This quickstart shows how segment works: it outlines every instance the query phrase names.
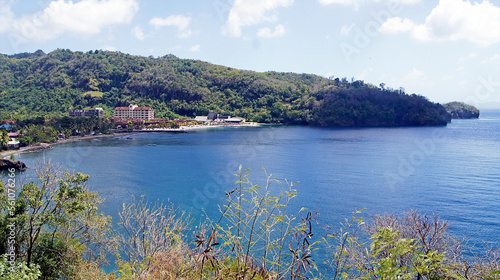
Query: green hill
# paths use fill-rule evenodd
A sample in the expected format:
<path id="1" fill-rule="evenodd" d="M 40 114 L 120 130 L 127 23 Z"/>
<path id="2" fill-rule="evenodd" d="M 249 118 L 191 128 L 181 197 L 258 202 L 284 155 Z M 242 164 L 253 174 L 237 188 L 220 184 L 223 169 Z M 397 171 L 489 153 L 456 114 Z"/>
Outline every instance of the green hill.
<path id="1" fill-rule="evenodd" d="M 480 113 L 480 112 L 476 107 L 460 102 L 451 102 L 443 105 L 444 107 L 454 120 L 455 119 L 465 119 L 478 118 Z"/>
<path id="2" fill-rule="evenodd" d="M 64 116 L 72 108 L 104 107 L 109 117 L 114 106 L 127 106 L 130 102 L 154 107 L 156 117 L 169 118 L 185 116 L 205 115 L 211 111 L 234 116 L 241 116 L 253 121 L 334 126 L 400 126 L 445 125 L 449 120 L 449 115 L 441 105 L 430 102 L 423 96 L 410 95 L 398 90 L 384 89 L 359 81 L 335 78 L 328 79 L 317 75 L 273 72 L 262 73 L 235 69 L 196 60 L 180 59 L 172 55 L 157 58 L 136 56 L 108 51 L 73 52 L 69 50 L 59 49 L 47 54 L 41 51 L 12 55 L 0 55 L 0 109 L 3 116 L 13 115 L 21 118 L 28 116 Z"/>

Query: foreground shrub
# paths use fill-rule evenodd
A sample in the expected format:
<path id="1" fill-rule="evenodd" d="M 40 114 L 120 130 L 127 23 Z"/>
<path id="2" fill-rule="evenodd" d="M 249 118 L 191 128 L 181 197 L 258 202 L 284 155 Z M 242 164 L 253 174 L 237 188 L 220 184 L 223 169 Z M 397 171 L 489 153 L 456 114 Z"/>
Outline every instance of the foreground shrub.
<path id="1" fill-rule="evenodd" d="M 178 255 L 179 252 L 188 253 L 187 248 L 183 239 L 187 227 L 190 223 L 190 217 L 184 212 L 180 211 L 172 205 L 165 205 L 161 203 L 149 203 L 143 195 L 138 200 L 134 199 L 134 202 L 130 204 L 123 204 L 122 210 L 119 214 L 120 220 L 118 224 L 117 237 L 119 244 L 117 255 L 117 262 L 122 279 L 142 279 L 154 271 L 158 272 L 158 263 L 161 258 L 170 255 Z"/>
<path id="2" fill-rule="evenodd" d="M 85 258 L 97 261 L 104 261 L 104 252 L 108 250 L 107 239 L 110 228 L 110 217 L 104 216 L 99 210 L 99 205 L 103 202 L 96 193 L 90 192 L 87 186 L 89 176 L 65 171 L 47 161 L 41 161 L 35 171 L 36 179 L 22 185 L 14 197 L 12 197 L 12 189 L 1 186 L 0 229 L 0 250 L 5 253 L 10 241 L 5 233 L 14 228 L 15 253 L 17 260 L 23 263 L 30 269 L 39 268 L 41 273 L 41 279 L 57 279 L 65 277 L 71 278 L 75 271 L 75 267 Z"/>
<path id="3" fill-rule="evenodd" d="M 110 230 L 110 218 L 103 215 L 97 206 L 103 201 L 86 187 L 88 176 L 79 173 L 63 172 L 46 161 L 37 170 L 37 180 L 22 186 L 12 207 L 5 186 L 1 184 L 0 246 L 4 252 L 8 243 L 9 225 L 15 220 L 16 262 L 11 264 L 0 258 L 0 279 L 74 279 L 78 280 L 119 279 L 312 279 L 500 279 L 500 251 L 492 248 L 478 255 L 463 241 L 452 237 L 448 232 L 449 224 L 435 215 L 430 216 L 413 211 L 397 215 L 376 215 L 367 222 L 361 217 L 362 210 L 353 212 L 352 216 L 340 224 L 340 228 L 318 224 L 313 213 L 304 208 L 291 211 L 290 202 L 297 194 L 293 183 L 285 182 L 285 187 L 277 188 L 281 182 L 266 174 L 265 183 L 261 186 L 250 181 L 248 171 L 240 167 L 234 188 L 227 192 L 218 217 L 204 221 L 191 233 L 191 217 L 171 204 L 151 203 L 143 196 L 123 206 L 115 233 Z M 116 273 L 105 273 L 102 267 L 110 253 L 114 253 L 118 267 Z"/>
<path id="4" fill-rule="evenodd" d="M 29 267 L 23 262 L 16 262 L 12 263 L 5 260 L 5 254 L 0 257 L 0 279 L 5 280 L 17 280 L 21 279 L 32 280 L 36 280 L 40 278 L 41 274 L 40 270 L 38 266 L 33 264 Z"/>

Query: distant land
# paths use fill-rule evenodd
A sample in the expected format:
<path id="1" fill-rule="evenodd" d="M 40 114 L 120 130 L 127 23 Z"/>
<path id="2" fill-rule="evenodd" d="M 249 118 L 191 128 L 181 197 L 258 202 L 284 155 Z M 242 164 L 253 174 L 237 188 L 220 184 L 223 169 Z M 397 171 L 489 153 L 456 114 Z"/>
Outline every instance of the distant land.
<path id="1" fill-rule="evenodd" d="M 24 53 L 12 55 L 0 55 L 0 111 L 2 119 L 34 117 L 56 117 L 67 116 L 70 109 L 80 109 L 98 107 L 104 108 L 106 116 L 111 116 L 114 107 L 135 104 L 153 107 L 156 117 L 170 119 L 181 117 L 205 116 L 210 112 L 243 117 L 250 121 L 265 123 L 302 124 L 320 126 L 425 126 L 446 125 L 451 119 L 443 106 L 420 95 L 404 93 L 404 89 L 385 88 L 385 84 L 375 85 L 359 80 L 335 77 L 326 78 L 317 75 L 275 72 L 256 72 L 231 68 L 197 60 L 181 59 L 171 55 L 155 58 L 129 55 L 120 52 L 104 51 L 75 52 L 65 49 L 59 49 L 47 54 L 40 50 L 33 53 Z"/>
<path id="2" fill-rule="evenodd" d="M 447 103 L 443 105 L 447 112 L 451 115 L 452 119 L 468 119 L 479 118 L 480 112 L 476 107 L 460 102 L 453 102 Z"/>

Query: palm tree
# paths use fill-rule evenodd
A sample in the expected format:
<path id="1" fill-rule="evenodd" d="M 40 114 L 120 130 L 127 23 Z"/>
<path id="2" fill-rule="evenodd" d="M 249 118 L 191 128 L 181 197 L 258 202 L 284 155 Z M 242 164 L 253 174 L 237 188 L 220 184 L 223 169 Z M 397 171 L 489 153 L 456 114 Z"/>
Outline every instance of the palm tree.
<path id="1" fill-rule="evenodd" d="M 10 140 L 10 136 L 9 138 L 8 134 L 6 130 L 1 130 L 0 140 L 1 146 L 0 148 L 3 149 L 3 148 L 7 148 L 8 143 Z"/>

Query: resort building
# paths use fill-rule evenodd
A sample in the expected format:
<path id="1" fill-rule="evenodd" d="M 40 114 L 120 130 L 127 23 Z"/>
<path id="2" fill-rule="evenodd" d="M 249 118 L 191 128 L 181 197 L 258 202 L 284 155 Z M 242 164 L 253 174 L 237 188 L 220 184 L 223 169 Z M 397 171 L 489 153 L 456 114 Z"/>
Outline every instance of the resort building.
<path id="1" fill-rule="evenodd" d="M 13 149 L 19 149 L 20 145 L 20 142 L 16 140 L 10 140 L 12 141 L 8 141 L 7 146 L 8 144 L 8 148 L 12 150 Z"/>
<path id="2" fill-rule="evenodd" d="M 127 118 L 133 119 L 150 120 L 154 119 L 154 110 L 150 107 L 139 107 L 136 105 L 131 104 L 127 107 L 116 107 L 114 111 L 114 117 L 116 117 L 120 119 L 129 119 Z"/>
<path id="3" fill-rule="evenodd" d="M 195 121 L 208 122 L 207 116 L 195 116 Z"/>
<path id="4" fill-rule="evenodd" d="M 19 149 L 20 145 L 20 142 L 16 139 L 20 137 L 20 134 L 15 132 L 10 132 L 9 131 L 8 136 L 10 139 L 7 144 L 9 149 Z"/>
<path id="5" fill-rule="evenodd" d="M 230 117 L 228 118 L 223 120 L 224 122 L 233 123 L 244 123 L 245 121 L 245 119 L 244 118 L 236 117 Z"/>
<path id="6" fill-rule="evenodd" d="M 222 122 L 229 123 L 245 123 L 245 118 L 227 116 L 216 114 L 218 113 L 214 113 L 210 112 L 207 116 L 195 116 L 195 121 L 210 122 L 217 122 L 224 123 Z"/>
<path id="7" fill-rule="evenodd" d="M 75 109 L 69 110 L 69 116 L 72 117 L 93 117 L 91 116 L 103 117 L 104 113 L 104 110 L 101 108 L 96 108 L 94 109 Z"/>

